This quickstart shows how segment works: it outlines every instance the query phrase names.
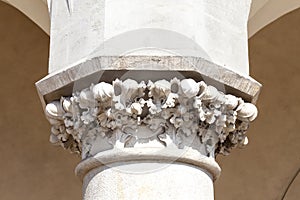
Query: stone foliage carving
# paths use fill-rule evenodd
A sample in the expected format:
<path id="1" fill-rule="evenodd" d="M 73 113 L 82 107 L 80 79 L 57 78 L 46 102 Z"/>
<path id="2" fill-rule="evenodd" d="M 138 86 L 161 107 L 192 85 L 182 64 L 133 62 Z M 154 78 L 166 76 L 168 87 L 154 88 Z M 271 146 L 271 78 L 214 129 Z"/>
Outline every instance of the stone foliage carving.
<path id="1" fill-rule="evenodd" d="M 206 85 L 203 81 L 197 83 L 192 79 L 186 79 L 180 80 L 175 78 L 170 81 L 164 80 L 141 82 L 129 79 L 123 81 L 116 79 L 112 84 L 103 82 L 74 93 L 71 97 L 63 97 L 59 100 L 48 104 L 45 109 L 47 117 L 52 126 L 50 139 L 52 143 L 58 144 L 74 152 L 82 153 L 84 157 L 88 157 L 94 142 L 100 137 L 107 145 L 112 147 L 119 143 L 125 148 L 133 147 L 137 144 L 145 144 L 151 141 L 156 141 L 162 146 L 169 146 L 168 137 L 179 149 L 189 145 L 187 141 L 197 141 L 200 146 L 204 146 L 207 156 L 214 156 L 220 153 L 227 155 L 233 147 L 246 145 L 248 140 L 245 134 L 250 122 L 257 117 L 257 109 L 254 105 L 232 95 L 223 93 L 211 86 Z"/>

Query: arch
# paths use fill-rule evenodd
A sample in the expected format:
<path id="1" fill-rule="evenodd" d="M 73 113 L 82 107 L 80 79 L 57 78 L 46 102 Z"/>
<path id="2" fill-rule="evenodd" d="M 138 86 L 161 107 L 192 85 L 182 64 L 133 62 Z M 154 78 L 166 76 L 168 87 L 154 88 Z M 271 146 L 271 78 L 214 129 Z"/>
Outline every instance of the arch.
<path id="1" fill-rule="evenodd" d="M 47 0 L 25 0 L 27 1 L 21 0 L 1 0 L 4 2 L 14 7 L 23 13 L 39 26 L 39 27 L 49 35 L 50 31 L 50 22 L 47 4 Z"/>
<path id="2" fill-rule="evenodd" d="M 249 17 L 248 24 L 248 34 L 250 39 L 255 33 L 256 33 L 264 27 L 284 15 L 300 7 L 300 1 L 298 0 L 287 0 L 283 1 L 271 0 L 254 0 L 252 4 L 251 12 Z"/>

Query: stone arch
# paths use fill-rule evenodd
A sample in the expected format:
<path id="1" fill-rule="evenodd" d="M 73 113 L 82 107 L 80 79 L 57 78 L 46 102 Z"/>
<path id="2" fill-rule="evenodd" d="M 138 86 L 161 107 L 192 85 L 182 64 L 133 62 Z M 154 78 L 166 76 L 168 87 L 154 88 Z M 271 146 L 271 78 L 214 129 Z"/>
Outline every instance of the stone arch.
<path id="1" fill-rule="evenodd" d="M 47 0 L 25 0 L 27 1 L 21 0 L 0 0 L 10 5 L 20 11 L 34 22 L 44 31 L 49 35 L 49 31 L 50 23 L 48 10 L 47 5 Z"/>
<path id="2" fill-rule="evenodd" d="M 277 1 L 275 0 L 254 0 L 252 4 L 252 6 L 249 18 L 248 24 L 248 28 L 249 38 L 251 37 L 260 30 L 266 26 L 274 21 L 275 21 L 284 15 L 300 7 L 300 1 L 296 0 Z"/>

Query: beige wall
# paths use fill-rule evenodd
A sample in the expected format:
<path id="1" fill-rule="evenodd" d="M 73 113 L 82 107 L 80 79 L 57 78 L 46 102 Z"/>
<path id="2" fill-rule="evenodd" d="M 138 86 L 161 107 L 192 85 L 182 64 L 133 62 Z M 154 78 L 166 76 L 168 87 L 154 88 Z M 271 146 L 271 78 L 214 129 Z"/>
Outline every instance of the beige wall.
<path id="1" fill-rule="evenodd" d="M 270 23 L 274 21 L 283 15 L 292 11 L 300 7 L 300 1 L 298 0 L 286 0 L 282 1 L 274 0 L 252 0 L 252 6 L 250 16 L 249 15 L 248 28 L 249 38 L 251 37 L 261 29 Z"/>
<path id="2" fill-rule="evenodd" d="M 15 9 L 1 2 L 0 3 L 0 72 L 1 94 L 0 103 L 2 106 L 0 114 L 0 134 L 1 138 L 0 153 L 0 200 L 15 200 L 19 199 L 28 200 L 55 200 L 80 199 L 81 191 L 81 185 L 78 179 L 74 175 L 74 168 L 79 160 L 76 156 L 72 155 L 62 149 L 53 147 L 48 141 L 49 131 L 50 127 L 44 117 L 40 102 L 35 89 L 34 83 L 47 74 L 47 68 L 49 37 L 29 19 Z"/>
<path id="3" fill-rule="evenodd" d="M 48 141 L 50 127 L 44 117 L 38 97 L 33 83 L 47 74 L 47 66 L 49 37 L 26 17 L 16 10 L 3 3 L 0 3 L 0 70 L 1 92 L 0 133 L 1 137 L 0 156 L 1 160 L 0 171 L 0 199 L 7 200 L 23 199 L 28 200 L 54 200 L 81 199 L 81 183 L 74 175 L 73 171 L 79 158 L 59 148 L 53 147 Z M 297 126 L 300 122 L 300 87 L 299 83 L 300 77 L 300 36 L 300 10 L 296 10 L 268 26 L 250 39 L 250 59 L 252 76 L 262 83 L 264 87 L 258 103 L 260 115 L 249 131 L 250 144 L 245 150 L 233 150 L 232 156 L 218 158 L 223 169 L 221 177 L 216 183 L 216 200 L 223 200 L 280 200 L 285 189 L 300 165 L 300 134 Z M 300 182 L 299 177 L 292 186 L 285 200 L 298 200 L 300 195 Z"/>
<path id="4" fill-rule="evenodd" d="M 14 6 L 14 7 L 22 12 L 33 21 L 43 30 L 47 33 L 49 34 L 50 25 L 49 14 L 47 4 L 47 0 L 0 0 L 10 4 Z"/>
<path id="5" fill-rule="evenodd" d="M 219 157 L 223 171 L 220 179 L 216 184 L 216 189 L 217 199 L 266 200 L 280 200 L 287 186 L 299 168 L 300 166 L 300 137 L 298 125 L 300 124 L 300 55 L 300 8 L 273 23 L 262 30 L 249 40 L 250 52 L 250 74 L 263 84 L 263 89 L 258 102 L 258 107 L 260 111 L 259 117 L 252 125 L 248 133 L 250 142 L 246 149 L 242 150 L 235 150 L 229 157 Z M 300 183 L 299 178 L 290 189 L 285 200 L 296 200 L 300 199 Z"/>

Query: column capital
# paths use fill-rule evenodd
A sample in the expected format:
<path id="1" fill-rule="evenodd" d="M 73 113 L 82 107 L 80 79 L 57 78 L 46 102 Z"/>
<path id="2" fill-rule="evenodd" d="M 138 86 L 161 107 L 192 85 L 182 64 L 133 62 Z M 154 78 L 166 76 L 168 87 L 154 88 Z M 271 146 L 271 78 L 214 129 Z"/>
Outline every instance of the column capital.
<path id="1" fill-rule="evenodd" d="M 71 151 L 81 154 L 83 159 L 90 158 L 101 152 L 107 163 L 112 162 L 106 152 L 111 152 L 112 158 L 123 159 L 121 158 L 131 159 L 136 155 L 143 159 L 149 159 L 155 155 L 160 156 L 164 159 L 177 159 L 182 156 L 187 160 L 202 158 L 214 158 L 218 154 L 228 155 L 232 148 L 246 145 L 248 141 L 246 134 L 250 122 L 257 117 L 257 108 L 252 104 L 230 94 L 225 94 L 202 81 L 197 82 L 192 79 L 181 79 L 174 78 L 170 80 L 147 81 L 138 82 L 132 79 L 121 80 L 117 79 L 111 83 L 101 82 L 80 91 L 75 91 L 70 97 L 63 97 L 46 105 L 46 115 L 52 126 L 50 139 L 52 143 L 58 144 Z"/>

